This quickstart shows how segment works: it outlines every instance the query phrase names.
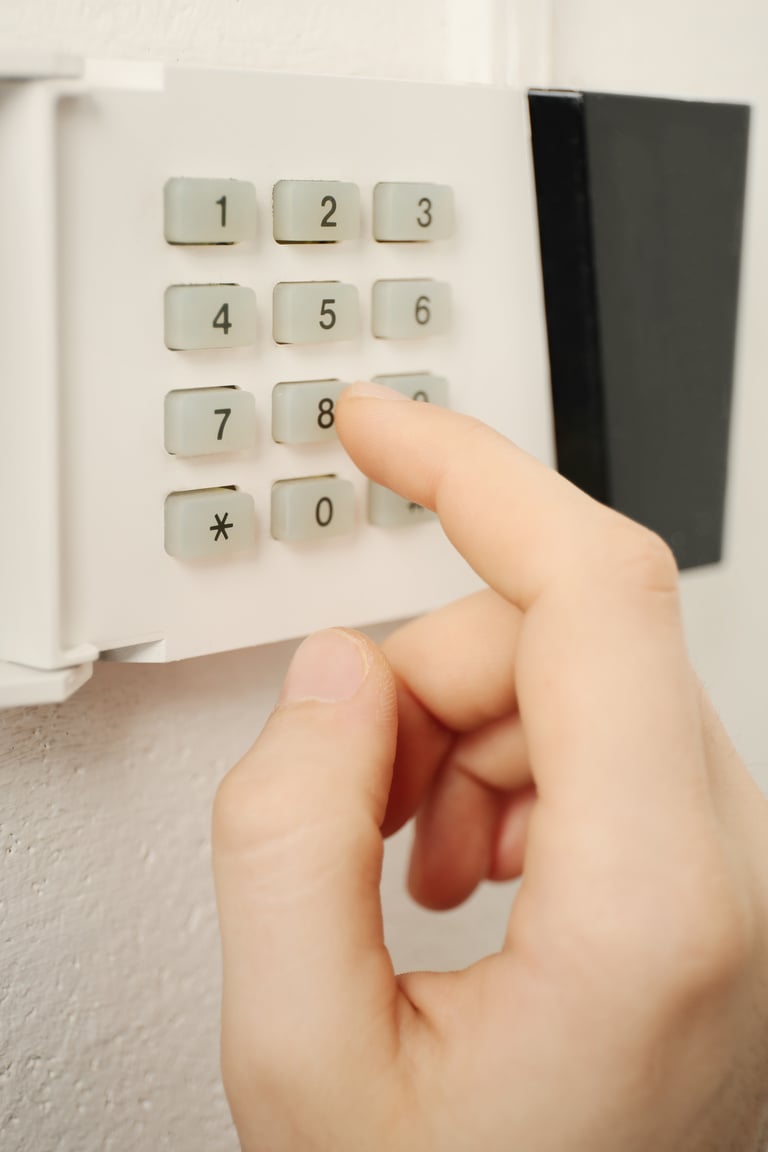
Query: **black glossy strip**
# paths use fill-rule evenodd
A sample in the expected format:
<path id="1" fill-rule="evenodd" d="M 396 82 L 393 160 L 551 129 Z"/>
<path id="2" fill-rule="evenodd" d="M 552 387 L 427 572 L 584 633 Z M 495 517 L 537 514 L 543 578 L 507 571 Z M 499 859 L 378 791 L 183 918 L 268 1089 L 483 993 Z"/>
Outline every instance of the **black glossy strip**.
<path id="1" fill-rule="evenodd" d="M 529 96 L 553 400 L 558 470 L 598 500 L 609 504 L 611 499 L 599 330 L 584 99 L 579 93 L 548 93 L 532 91 Z"/>

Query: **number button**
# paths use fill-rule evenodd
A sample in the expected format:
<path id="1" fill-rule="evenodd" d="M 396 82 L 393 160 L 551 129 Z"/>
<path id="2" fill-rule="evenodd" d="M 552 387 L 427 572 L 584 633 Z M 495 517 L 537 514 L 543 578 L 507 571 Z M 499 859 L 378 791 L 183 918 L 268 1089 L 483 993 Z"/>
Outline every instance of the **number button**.
<path id="1" fill-rule="evenodd" d="M 166 395 L 164 408 L 165 426 L 164 439 L 166 452 L 180 456 L 208 455 L 253 449 L 256 437 L 256 409 L 254 395 L 237 388 L 200 388 L 202 389 L 172 391 Z"/>
<path id="2" fill-rule="evenodd" d="M 435 376 L 429 373 L 382 375 L 374 376 L 374 381 L 391 388 L 414 400 L 431 403 L 443 407 L 448 407 L 448 381 L 442 377 Z"/>
<path id="3" fill-rule="evenodd" d="M 280 481 L 273 485 L 271 505 L 271 533 L 276 540 L 293 543 L 318 540 L 347 534 L 353 531 L 355 521 L 354 490 L 352 483 L 334 476 L 322 476 Z"/>
<path id="4" fill-rule="evenodd" d="M 275 286 L 273 296 L 273 337 L 277 344 L 305 344 L 349 340 L 359 333 L 359 301 L 357 287 L 333 281 L 303 283 L 280 283 Z"/>
<path id="5" fill-rule="evenodd" d="M 249 494 L 228 488 L 214 488 L 172 493 L 165 500 L 165 552 L 178 559 L 193 560 L 217 557 L 224 558 L 252 547 L 255 542 L 255 507 L 253 499 Z"/>
<path id="6" fill-rule="evenodd" d="M 423 183 L 403 183 L 385 182 L 377 184 L 374 190 L 373 219 L 374 238 L 380 242 L 421 242 L 450 238 L 455 232 L 455 214 L 453 189 L 446 185 Z"/>
<path id="7" fill-rule="evenodd" d="M 389 489 L 369 481 L 368 490 L 368 520 L 373 526 L 385 528 L 397 528 L 430 521 L 437 519 L 435 513 L 413 502 L 408 501 Z"/>
<path id="8" fill-rule="evenodd" d="M 278 444 L 297 444 L 337 440 L 335 424 L 335 404 L 345 384 L 338 379 L 278 383 L 272 391 L 272 437 Z"/>
<path id="9" fill-rule="evenodd" d="M 385 280 L 374 283 L 372 319 L 374 336 L 385 339 L 405 339 L 444 334 L 450 328 L 451 312 L 451 296 L 450 287 L 447 283 L 430 280 Z"/>
<path id="10" fill-rule="evenodd" d="M 360 237 L 360 192 L 355 184 L 335 181 L 309 181 L 281 180 L 273 188 L 273 231 L 275 240 L 280 243 L 332 243 Z"/>
<path id="11" fill-rule="evenodd" d="M 184 245 L 217 244 L 230 244 L 253 239 L 256 232 L 256 194 L 254 186 L 248 182 L 228 179 L 178 178 L 168 179 L 164 188 L 164 232 L 167 243 Z"/>
<path id="12" fill-rule="evenodd" d="M 166 289 L 164 306 L 165 316 L 165 343 L 170 350 L 192 350 L 241 347 L 255 343 L 257 322 L 255 294 L 252 289 L 235 285 L 215 284 L 211 285 L 175 285 Z"/>

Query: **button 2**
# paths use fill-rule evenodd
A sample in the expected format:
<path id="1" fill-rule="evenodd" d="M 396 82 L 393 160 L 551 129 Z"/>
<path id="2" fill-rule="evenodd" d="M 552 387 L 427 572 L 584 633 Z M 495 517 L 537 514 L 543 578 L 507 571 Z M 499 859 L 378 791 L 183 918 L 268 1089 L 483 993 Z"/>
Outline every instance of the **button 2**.
<path id="1" fill-rule="evenodd" d="M 185 561 L 215 557 L 223 558 L 253 547 L 255 540 L 255 508 L 253 499 L 249 494 L 226 487 L 170 493 L 165 502 L 165 552 L 174 557 Z"/>
<path id="2" fill-rule="evenodd" d="M 354 491 L 352 483 L 334 476 L 322 476 L 280 481 L 273 485 L 271 505 L 271 533 L 274 539 L 292 543 L 318 540 L 350 533 L 353 529 L 355 520 Z"/>
<path id="3" fill-rule="evenodd" d="M 254 395 L 237 388 L 200 388 L 202 389 L 172 391 L 166 395 L 164 409 L 164 439 L 166 451 L 179 456 L 207 455 L 246 450 L 254 447 L 256 435 L 256 411 Z"/>
<path id="4" fill-rule="evenodd" d="M 281 180 L 273 188 L 273 238 L 280 243 L 333 243 L 358 237 L 360 232 L 360 194 L 356 184 L 334 181 L 302 180 Z"/>
<path id="5" fill-rule="evenodd" d="M 172 350 L 192 350 L 226 348 L 252 345 L 256 338 L 257 323 L 255 294 L 252 289 L 230 284 L 211 284 L 207 285 L 175 285 L 166 289 L 164 301 L 165 345 Z"/>

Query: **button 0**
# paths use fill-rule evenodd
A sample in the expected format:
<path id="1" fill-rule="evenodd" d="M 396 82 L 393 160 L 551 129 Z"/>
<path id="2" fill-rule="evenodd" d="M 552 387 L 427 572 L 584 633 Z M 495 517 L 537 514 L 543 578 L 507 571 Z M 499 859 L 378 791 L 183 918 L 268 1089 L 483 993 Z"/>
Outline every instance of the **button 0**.
<path id="1" fill-rule="evenodd" d="M 372 312 L 373 336 L 384 339 L 409 339 L 443 334 L 449 329 L 451 320 L 451 292 L 449 284 L 432 280 L 379 280 L 373 285 Z"/>
<path id="2" fill-rule="evenodd" d="M 296 180 L 282 180 L 275 185 L 273 191 L 273 231 L 275 240 L 280 243 L 331 243 L 357 238 L 360 232 L 360 192 L 355 184 L 336 181 Z"/>
<path id="3" fill-rule="evenodd" d="M 227 284 L 203 285 L 175 285 L 166 289 L 164 303 L 165 341 L 167 347 L 172 350 L 221 349 L 252 345 L 256 338 L 257 322 L 255 293 L 250 288 Z"/>
<path id="4" fill-rule="evenodd" d="M 341 341 L 354 338 L 359 333 L 359 298 L 356 286 L 333 281 L 278 283 L 273 291 L 273 337 L 277 344 L 303 344 Z"/>
<path id="5" fill-rule="evenodd" d="M 280 481 L 273 485 L 271 505 L 271 533 L 276 540 L 287 542 L 313 541 L 351 533 L 355 523 L 354 490 L 352 483 L 333 476 L 322 476 Z"/>
<path id="6" fill-rule="evenodd" d="M 431 403 L 444 407 L 448 407 L 448 381 L 442 377 L 435 376 L 429 373 L 379 375 L 374 377 L 374 382 L 380 383 L 401 393 L 411 399 L 423 402 Z"/>
<path id="7" fill-rule="evenodd" d="M 368 492 L 368 520 L 374 526 L 386 528 L 395 528 L 437 519 L 436 514 L 418 504 L 409 501 L 387 488 L 369 481 Z"/>
<path id="8" fill-rule="evenodd" d="M 164 188 L 164 232 L 167 243 L 183 245 L 218 244 L 231 244 L 255 238 L 257 207 L 255 187 L 249 182 L 229 179 L 188 178 L 176 177 L 168 180 Z"/>
<path id="9" fill-rule="evenodd" d="M 164 410 L 164 437 L 166 452 L 180 456 L 207 455 L 246 450 L 254 447 L 256 435 L 256 411 L 254 395 L 237 388 L 202 388 L 191 390 L 178 390 L 166 394 Z"/>
<path id="10" fill-rule="evenodd" d="M 188 560 L 228 556 L 251 548 L 255 542 L 255 508 L 253 499 L 249 494 L 228 488 L 211 488 L 169 494 L 165 502 L 165 549 L 168 554 L 179 559 Z"/>
<path id="11" fill-rule="evenodd" d="M 335 424 L 335 404 L 345 384 L 337 379 L 278 383 L 272 391 L 272 437 L 279 444 L 302 444 L 337 439 Z"/>
<path id="12" fill-rule="evenodd" d="M 375 240 L 382 242 L 422 242 L 447 238 L 453 235 L 455 223 L 454 195 L 451 186 L 428 183 L 405 183 L 386 182 L 377 184 L 374 190 L 374 216 L 373 229 Z"/>

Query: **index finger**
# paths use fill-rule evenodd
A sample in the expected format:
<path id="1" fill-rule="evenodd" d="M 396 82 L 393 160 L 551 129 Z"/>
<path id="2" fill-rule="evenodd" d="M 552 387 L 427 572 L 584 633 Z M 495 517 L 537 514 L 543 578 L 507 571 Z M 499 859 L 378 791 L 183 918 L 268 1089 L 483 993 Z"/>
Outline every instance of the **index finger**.
<path id="1" fill-rule="evenodd" d="M 685 647 L 677 589 L 677 570 L 669 549 L 654 534 L 596 503 L 557 474 L 481 423 L 437 406 L 410 401 L 379 386 L 355 385 L 344 393 L 337 407 L 337 426 L 342 443 L 356 464 L 372 479 L 437 512 L 448 538 L 488 584 L 525 613 L 515 670 L 519 704 L 539 792 L 582 801 L 584 794 L 640 820 L 645 810 L 656 823 L 660 791 L 699 789 L 703 780 L 698 699 Z"/>

